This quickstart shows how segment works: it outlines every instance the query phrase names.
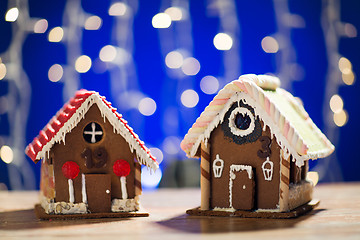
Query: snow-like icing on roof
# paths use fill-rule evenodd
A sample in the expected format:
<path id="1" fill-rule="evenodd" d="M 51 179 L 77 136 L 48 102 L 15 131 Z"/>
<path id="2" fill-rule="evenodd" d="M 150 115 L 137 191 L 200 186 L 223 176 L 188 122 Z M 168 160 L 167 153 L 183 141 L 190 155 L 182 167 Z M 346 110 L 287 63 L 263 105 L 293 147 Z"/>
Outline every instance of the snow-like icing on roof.
<path id="1" fill-rule="evenodd" d="M 196 155 L 202 141 L 207 142 L 212 131 L 223 121 L 225 114 L 234 102 L 243 99 L 254 108 L 255 114 L 261 118 L 265 126 L 269 126 L 271 133 L 276 136 L 277 142 L 282 149 L 285 155 L 292 155 L 298 166 L 301 166 L 305 160 L 311 159 L 315 159 L 328 156 L 333 152 L 334 147 L 326 137 L 317 127 L 313 122 L 301 104 L 288 92 L 280 88 L 280 80 L 276 77 L 265 75 L 246 74 L 239 77 L 239 79 L 227 84 L 214 98 L 201 114 L 185 136 L 181 143 L 181 147 L 186 153 L 188 157 L 200 157 Z"/>
<path id="2" fill-rule="evenodd" d="M 86 113 L 94 103 L 97 105 L 103 117 L 107 119 L 113 127 L 117 134 L 120 134 L 127 142 L 132 152 L 135 150 L 137 158 L 140 163 L 149 167 L 154 170 L 158 169 L 158 164 L 155 157 L 150 152 L 150 151 L 140 139 L 127 122 L 105 98 L 94 91 L 79 90 L 71 100 L 67 103 L 66 103 L 40 132 L 38 136 L 26 147 L 25 152 L 35 163 L 46 156 L 53 145 L 62 141 L 65 143 L 65 135 L 69 132 L 83 119 Z"/>

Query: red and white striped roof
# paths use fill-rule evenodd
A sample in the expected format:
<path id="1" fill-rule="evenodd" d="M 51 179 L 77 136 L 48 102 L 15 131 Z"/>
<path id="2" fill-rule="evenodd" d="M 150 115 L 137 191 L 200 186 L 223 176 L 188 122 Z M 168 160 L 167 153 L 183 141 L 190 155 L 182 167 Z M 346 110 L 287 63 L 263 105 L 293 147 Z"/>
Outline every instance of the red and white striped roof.
<path id="1" fill-rule="evenodd" d="M 40 132 L 38 136 L 26 147 L 25 152 L 35 163 L 46 156 L 53 145 L 61 141 L 65 141 L 65 137 L 84 117 L 86 113 L 93 104 L 97 104 L 98 107 L 103 117 L 107 119 L 119 135 L 120 134 L 127 142 L 132 152 L 135 150 L 137 158 L 140 163 L 149 167 L 154 170 L 158 169 L 158 164 L 155 157 L 151 154 L 149 149 L 145 146 L 144 142 L 140 140 L 138 136 L 128 124 L 127 122 L 106 99 L 98 93 L 94 91 L 88 91 L 83 89 L 76 92 L 75 96 L 67 103 L 66 103 Z"/>

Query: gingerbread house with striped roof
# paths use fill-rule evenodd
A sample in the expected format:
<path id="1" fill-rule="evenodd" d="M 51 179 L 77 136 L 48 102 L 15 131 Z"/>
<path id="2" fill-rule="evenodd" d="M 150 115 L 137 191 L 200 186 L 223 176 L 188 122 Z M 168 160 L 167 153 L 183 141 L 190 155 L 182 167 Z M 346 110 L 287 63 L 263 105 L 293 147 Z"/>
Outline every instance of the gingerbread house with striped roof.
<path id="1" fill-rule="evenodd" d="M 329 156 L 335 148 L 325 136 L 312 121 L 300 102 L 288 92 L 280 87 L 280 80 L 275 76 L 247 74 L 226 85 L 214 98 L 189 130 L 181 143 L 181 147 L 186 153 L 188 157 L 201 157 L 201 207 L 187 211 L 189 214 L 246 216 L 253 217 L 293 217 L 299 214 L 295 211 L 291 214 L 283 215 L 308 204 L 312 198 L 313 186 L 312 182 L 307 180 L 308 161 Z"/>
<path id="2" fill-rule="evenodd" d="M 35 209 L 39 218 L 53 218 L 57 215 L 64 217 L 74 217 L 79 216 L 84 217 L 129 216 L 130 211 L 135 216 L 142 216 L 148 213 L 139 214 L 139 196 L 141 192 L 141 165 L 145 165 L 154 171 L 159 167 L 155 158 L 122 116 L 111 105 L 105 98 L 94 91 L 79 90 L 70 101 L 63 106 L 33 141 L 27 147 L 25 152 L 35 163 L 41 160 L 40 204 Z"/>

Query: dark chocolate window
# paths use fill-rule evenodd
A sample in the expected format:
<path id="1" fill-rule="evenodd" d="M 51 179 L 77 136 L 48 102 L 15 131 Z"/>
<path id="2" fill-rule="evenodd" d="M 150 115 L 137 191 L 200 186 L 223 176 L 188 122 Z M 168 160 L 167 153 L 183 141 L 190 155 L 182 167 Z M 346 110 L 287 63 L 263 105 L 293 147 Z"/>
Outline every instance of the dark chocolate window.
<path id="1" fill-rule="evenodd" d="M 225 115 L 224 120 L 221 126 L 225 136 L 237 144 L 242 144 L 247 143 L 254 142 L 261 136 L 262 132 L 261 125 L 258 117 L 255 117 L 255 113 L 253 108 L 245 103 L 241 100 L 239 102 L 235 102 L 229 109 Z"/>
<path id="2" fill-rule="evenodd" d="M 94 122 L 90 122 L 84 129 L 83 134 L 84 139 L 89 143 L 94 143 L 98 142 L 102 139 L 103 135 L 103 131 L 101 127 L 98 123 Z"/>

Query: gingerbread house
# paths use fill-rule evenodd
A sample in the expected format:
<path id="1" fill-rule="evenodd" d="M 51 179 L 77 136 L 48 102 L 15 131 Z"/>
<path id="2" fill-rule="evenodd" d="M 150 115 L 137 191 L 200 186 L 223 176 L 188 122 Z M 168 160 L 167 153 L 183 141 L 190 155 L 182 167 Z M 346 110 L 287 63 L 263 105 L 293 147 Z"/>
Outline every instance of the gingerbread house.
<path id="1" fill-rule="evenodd" d="M 260 217 L 264 216 L 271 217 L 293 217 L 299 214 L 295 212 L 291 215 L 277 215 L 276 213 L 287 213 L 306 205 L 312 198 L 313 186 L 312 182 L 307 180 L 308 160 L 326 157 L 333 152 L 334 147 L 312 121 L 300 102 L 288 92 L 280 87 L 280 80 L 275 76 L 247 74 L 226 85 L 214 98 L 189 130 L 181 143 L 181 147 L 186 153 L 188 157 L 201 157 L 201 208 L 189 210 L 188 214 L 200 214 Z"/>
<path id="2" fill-rule="evenodd" d="M 122 215 L 109 213 L 136 213 L 139 209 L 139 196 L 141 192 L 141 165 L 145 165 L 155 171 L 158 167 L 156 160 L 127 122 L 105 98 L 94 91 L 79 90 L 70 101 L 63 106 L 33 141 L 25 150 L 26 154 L 36 163 L 41 160 L 40 207 L 37 205 L 36 211 L 43 211 L 42 218 L 47 215 L 74 215 L 102 217 L 107 216 L 117 217 Z"/>

